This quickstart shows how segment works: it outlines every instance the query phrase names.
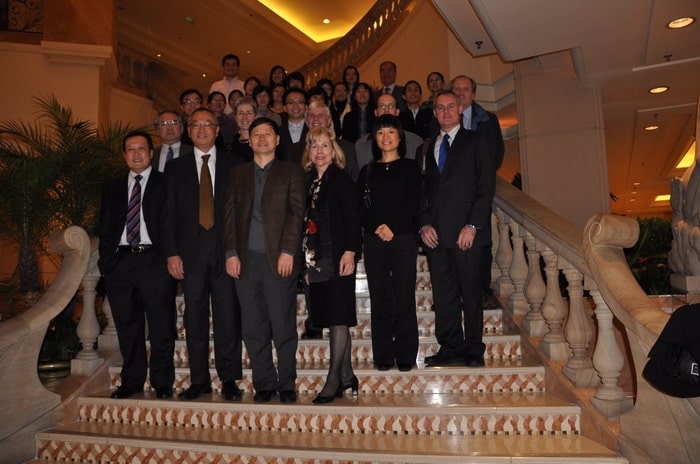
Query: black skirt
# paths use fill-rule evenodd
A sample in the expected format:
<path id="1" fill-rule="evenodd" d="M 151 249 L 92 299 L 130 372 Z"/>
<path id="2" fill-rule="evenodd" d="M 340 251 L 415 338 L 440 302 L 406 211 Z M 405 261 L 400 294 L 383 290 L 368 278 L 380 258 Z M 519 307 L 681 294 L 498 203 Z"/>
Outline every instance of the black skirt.
<path id="1" fill-rule="evenodd" d="M 355 274 L 352 275 L 334 278 L 330 280 L 322 282 L 313 282 L 309 284 L 310 313 L 314 326 L 321 327 L 328 327 L 334 325 L 344 325 L 353 326 L 357 325 L 355 286 Z"/>

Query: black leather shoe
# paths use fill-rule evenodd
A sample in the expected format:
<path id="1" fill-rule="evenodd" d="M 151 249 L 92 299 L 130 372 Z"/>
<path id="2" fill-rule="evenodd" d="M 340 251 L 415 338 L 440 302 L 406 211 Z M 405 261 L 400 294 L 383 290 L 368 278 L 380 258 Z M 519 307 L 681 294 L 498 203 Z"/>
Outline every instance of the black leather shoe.
<path id="1" fill-rule="evenodd" d="M 122 385 L 115 390 L 110 396 L 115 399 L 123 399 L 128 398 L 134 395 L 134 394 L 141 393 L 143 390 Z"/>
<path id="2" fill-rule="evenodd" d="M 323 332 L 321 331 L 307 331 L 301 335 L 301 339 L 305 340 L 318 339 L 322 339 L 323 337 Z"/>
<path id="3" fill-rule="evenodd" d="M 465 357 L 465 365 L 468 367 L 484 367 L 485 363 L 483 355 L 474 355 L 470 356 Z"/>
<path id="4" fill-rule="evenodd" d="M 410 363 L 397 363 L 398 370 L 402 372 L 407 372 L 411 371 L 414 366 L 414 364 Z"/>
<path id="5" fill-rule="evenodd" d="M 193 400 L 198 398 L 203 395 L 212 393 L 212 388 L 210 384 L 192 384 L 190 387 L 183 391 L 177 397 L 182 400 Z"/>
<path id="6" fill-rule="evenodd" d="M 375 365 L 377 370 L 380 371 L 387 371 L 391 369 L 392 365 L 393 364 L 385 363 L 376 363 Z"/>
<path id="7" fill-rule="evenodd" d="M 242 401 L 242 392 L 236 384 L 235 380 L 227 380 L 222 382 L 222 395 L 225 400 L 230 401 Z"/>
<path id="8" fill-rule="evenodd" d="M 173 394 L 173 388 L 171 387 L 157 387 L 159 388 L 155 388 L 156 397 L 159 399 L 165 399 L 172 398 Z"/>
<path id="9" fill-rule="evenodd" d="M 429 367 L 434 367 L 453 366 L 464 365 L 464 358 L 460 357 L 452 357 L 439 352 L 435 355 L 429 356 L 425 358 L 425 365 Z"/>
<path id="10" fill-rule="evenodd" d="M 257 392 L 256 392 L 254 396 L 254 402 L 259 403 L 265 403 L 270 402 L 272 398 L 275 394 L 276 392 L 273 390 L 261 390 Z"/>
<path id="11" fill-rule="evenodd" d="M 281 403 L 295 403 L 297 400 L 297 394 L 295 390 L 281 390 L 279 393 Z"/>

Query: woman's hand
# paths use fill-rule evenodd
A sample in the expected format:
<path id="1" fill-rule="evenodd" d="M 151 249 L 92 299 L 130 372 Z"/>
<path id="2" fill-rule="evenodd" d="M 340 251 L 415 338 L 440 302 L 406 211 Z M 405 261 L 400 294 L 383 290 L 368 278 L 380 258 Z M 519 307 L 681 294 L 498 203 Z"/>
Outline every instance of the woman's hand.
<path id="1" fill-rule="evenodd" d="M 350 275 L 354 272 L 355 268 L 355 252 L 351 251 L 345 251 L 340 260 L 339 273 L 340 276 L 346 276 Z"/>

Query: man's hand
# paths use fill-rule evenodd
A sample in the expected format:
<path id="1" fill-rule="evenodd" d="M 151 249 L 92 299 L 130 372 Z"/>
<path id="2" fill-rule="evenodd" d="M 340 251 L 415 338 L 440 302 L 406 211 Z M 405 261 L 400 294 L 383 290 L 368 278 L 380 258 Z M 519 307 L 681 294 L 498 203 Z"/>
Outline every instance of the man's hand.
<path id="1" fill-rule="evenodd" d="M 238 256 L 232 256 L 226 259 L 225 266 L 227 274 L 236 279 L 240 278 L 241 264 L 240 260 Z"/>
<path id="2" fill-rule="evenodd" d="M 351 251 L 345 251 L 340 260 L 339 273 L 340 276 L 346 276 L 350 275 L 354 272 L 355 266 L 355 261 L 354 259 L 355 253 Z"/>
<path id="3" fill-rule="evenodd" d="M 289 277 L 292 273 L 294 261 L 294 257 L 286 253 L 281 253 L 278 259 L 278 266 L 277 271 L 280 276 L 284 278 Z"/>
<path id="4" fill-rule="evenodd" d="M 167 268 L 170 275 L 176 279 L 181 280 L 184 278 L 184 268 L 183 263 L 180 256 L 176 255 L 167 258 Z"/>
<path id="5" fill-rule="evenodd" d="M 437 233 L 435 229 L 432 225 L 424 225 L 420 230 L 420 235 L 422 240 L 425 245 L 432 249 L 436 248 L 439 243 L 439 238 Z"/>
<path id="6" fill-rule="evenodd" d="M 393 239 L 394 235 L 393 231 L 389 228 L 389 226 L 385 224 L 382 224 L 375 229 L 375 234 L 382 240 L 387 242 L 392 240 Z"/>
<path id="7" fill-rule="evenodd" d="M 469 249 L 472 247 L 477 230 L 474 226 L 468 224 L 463 227 L 460 231 L 457 241 L 458 248 L 464 251 Z"/>

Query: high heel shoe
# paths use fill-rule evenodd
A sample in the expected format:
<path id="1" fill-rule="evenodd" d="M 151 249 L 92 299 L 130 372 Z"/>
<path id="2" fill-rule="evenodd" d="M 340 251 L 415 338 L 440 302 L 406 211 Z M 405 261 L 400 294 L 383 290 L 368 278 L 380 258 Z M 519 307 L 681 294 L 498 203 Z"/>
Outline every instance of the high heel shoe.
<path id="1" fill-rule="evenodd" d="M 328 396 L 324 396 L 319 393 L 313 401 L 312 399 L 312 403 L 317 404 L 325 404 L 333 402 L 337 398 L 342 398 L 343 394 L 343 385 L 339 385 L 334 394 Z"/>
<path id="2" fill-rule="evenodd" d="M 346 383 L 340 385 L 335 395 L 338 398 L 342 398 L 344 395 L 344 390 L 351 389 L 353 397 L 357 397 L 359 390 L 359 380 L 354 374 L 351 379 Z"/>

